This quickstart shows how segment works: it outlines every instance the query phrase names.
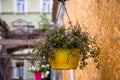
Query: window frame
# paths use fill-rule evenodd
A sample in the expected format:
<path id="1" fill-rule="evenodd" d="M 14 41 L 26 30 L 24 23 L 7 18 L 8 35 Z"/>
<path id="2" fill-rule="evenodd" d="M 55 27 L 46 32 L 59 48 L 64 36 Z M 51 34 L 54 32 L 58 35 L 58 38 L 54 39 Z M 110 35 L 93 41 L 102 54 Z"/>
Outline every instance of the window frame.
<path id="1" fill-rule="evenodd" d="M 23 2 L 18 2 L 18 0 L 14 0 L 14 12 L 17 13 L 27 13 L 27 1 L 29 0 L 24 0 L 23 5 L 24 3 L 24 11 L 18 11 L 18 5 L 16 4 L 20 3 L 21 4 Z"/>
<path id="2" fill-rule="evenodd" d="M 52 0 L 44 1 L 45 0 L 40 0 L 40 8 L 41 10 L 40 11 L 44 13 L 51 13 L 52 11 Z M 46 7 L 43 9 L 44 6 L 43 5 L 45 2 L 47 6 L 47 9 Z M 45 10 L 45 8 L 46 8 L 46 9 Z M 49 8 L 49 9 L 48 10 L 48 8 Z"/>

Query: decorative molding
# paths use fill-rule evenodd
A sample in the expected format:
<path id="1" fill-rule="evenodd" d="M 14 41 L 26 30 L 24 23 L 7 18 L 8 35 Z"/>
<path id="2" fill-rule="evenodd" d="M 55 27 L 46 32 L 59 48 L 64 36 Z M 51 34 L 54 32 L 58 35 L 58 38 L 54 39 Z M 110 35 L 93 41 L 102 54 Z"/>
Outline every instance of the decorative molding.
<path id="1" fill-rule="evenodd" d="M 11 23 L 13 27 L 23 27 L 24 26 L 25 27 L 29 22 L 26 21 L 20 18 L 16 20 Z"/>

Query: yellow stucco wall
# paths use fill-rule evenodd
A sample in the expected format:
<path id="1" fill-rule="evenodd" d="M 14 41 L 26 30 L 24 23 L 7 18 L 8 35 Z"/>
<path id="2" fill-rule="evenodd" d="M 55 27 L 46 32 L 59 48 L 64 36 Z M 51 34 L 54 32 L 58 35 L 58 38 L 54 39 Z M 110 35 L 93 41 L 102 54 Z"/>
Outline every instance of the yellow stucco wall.
<path id="1" fill-rule="evenodd" d="M 67 9 L 70 17 L 74 25 L 76 22 L 76 21 L 80 23 L 83 30 L 84 30 L 88 29 L 86 30 L 91 34 L 89 35 L 93 36 L 97 35 L 98 36 L 97 40 L 98 44 L 101 48 L 100 63 L 101 65 L 100 70 L 98 70 L 95 68 L 95 64 L 93 64 L 91 60 L 88 60 L 89 64 L 87 66 L 84 70 L 79 70 L 79 68 L 73 72 L 75 72 L 75 80 L 120 80 L 120 39 L 115 41 L 113 41 L 111 40 L 115 38 L 118 39 L 115 37 L 120 37 L 120 0 L 69 0 L 67 3 Z M 63 71 L 63 80 L 69 80 L 69 71 L 65 71 L 67 70 Z M 66 22 L 68 21 L 68 17 L 67 19 L 66 15 L 64 21 Z"/>

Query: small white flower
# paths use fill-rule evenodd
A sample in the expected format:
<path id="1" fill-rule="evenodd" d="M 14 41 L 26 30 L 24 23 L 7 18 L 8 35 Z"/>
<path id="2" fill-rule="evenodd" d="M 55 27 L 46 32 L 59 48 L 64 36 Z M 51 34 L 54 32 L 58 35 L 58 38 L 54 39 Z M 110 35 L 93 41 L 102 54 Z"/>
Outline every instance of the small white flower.
<path id="1" fill-rule="evenodd" d="M 33 66 L 30 68 L 34 71 L 35 71 L 35 67 Z"/>
<path id="2" fill-rule="evenodd" d="M 42 68 L 46 67 L 44 66 L 46 65 L 41 65 Z"/>
<path id="3" fill-rule="evenodd" d="M 49 73 L 49 71 L 46 71 L 45 74 L 48 75 Z"/>
<path id="4" fill-rule="evenodd" d="M 48 64 L 45 66 L 49 67 L 51 65 Z"/>
<path id="5" fill-rule="evenodd" d="M 33 66 L 30 68 L 33 69 L 35 67 Z"/>

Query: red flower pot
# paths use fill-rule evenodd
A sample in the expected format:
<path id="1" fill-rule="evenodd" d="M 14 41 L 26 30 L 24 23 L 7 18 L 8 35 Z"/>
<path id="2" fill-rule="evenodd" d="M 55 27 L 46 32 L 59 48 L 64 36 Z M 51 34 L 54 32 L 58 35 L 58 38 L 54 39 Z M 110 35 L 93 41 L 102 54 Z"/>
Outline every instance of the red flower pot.
<path id="1" fill-rule="evenodd" d="M 35 78 L 35 80 L 43 80 L 41 76 L 41 72 L 34 72 Z"/>

